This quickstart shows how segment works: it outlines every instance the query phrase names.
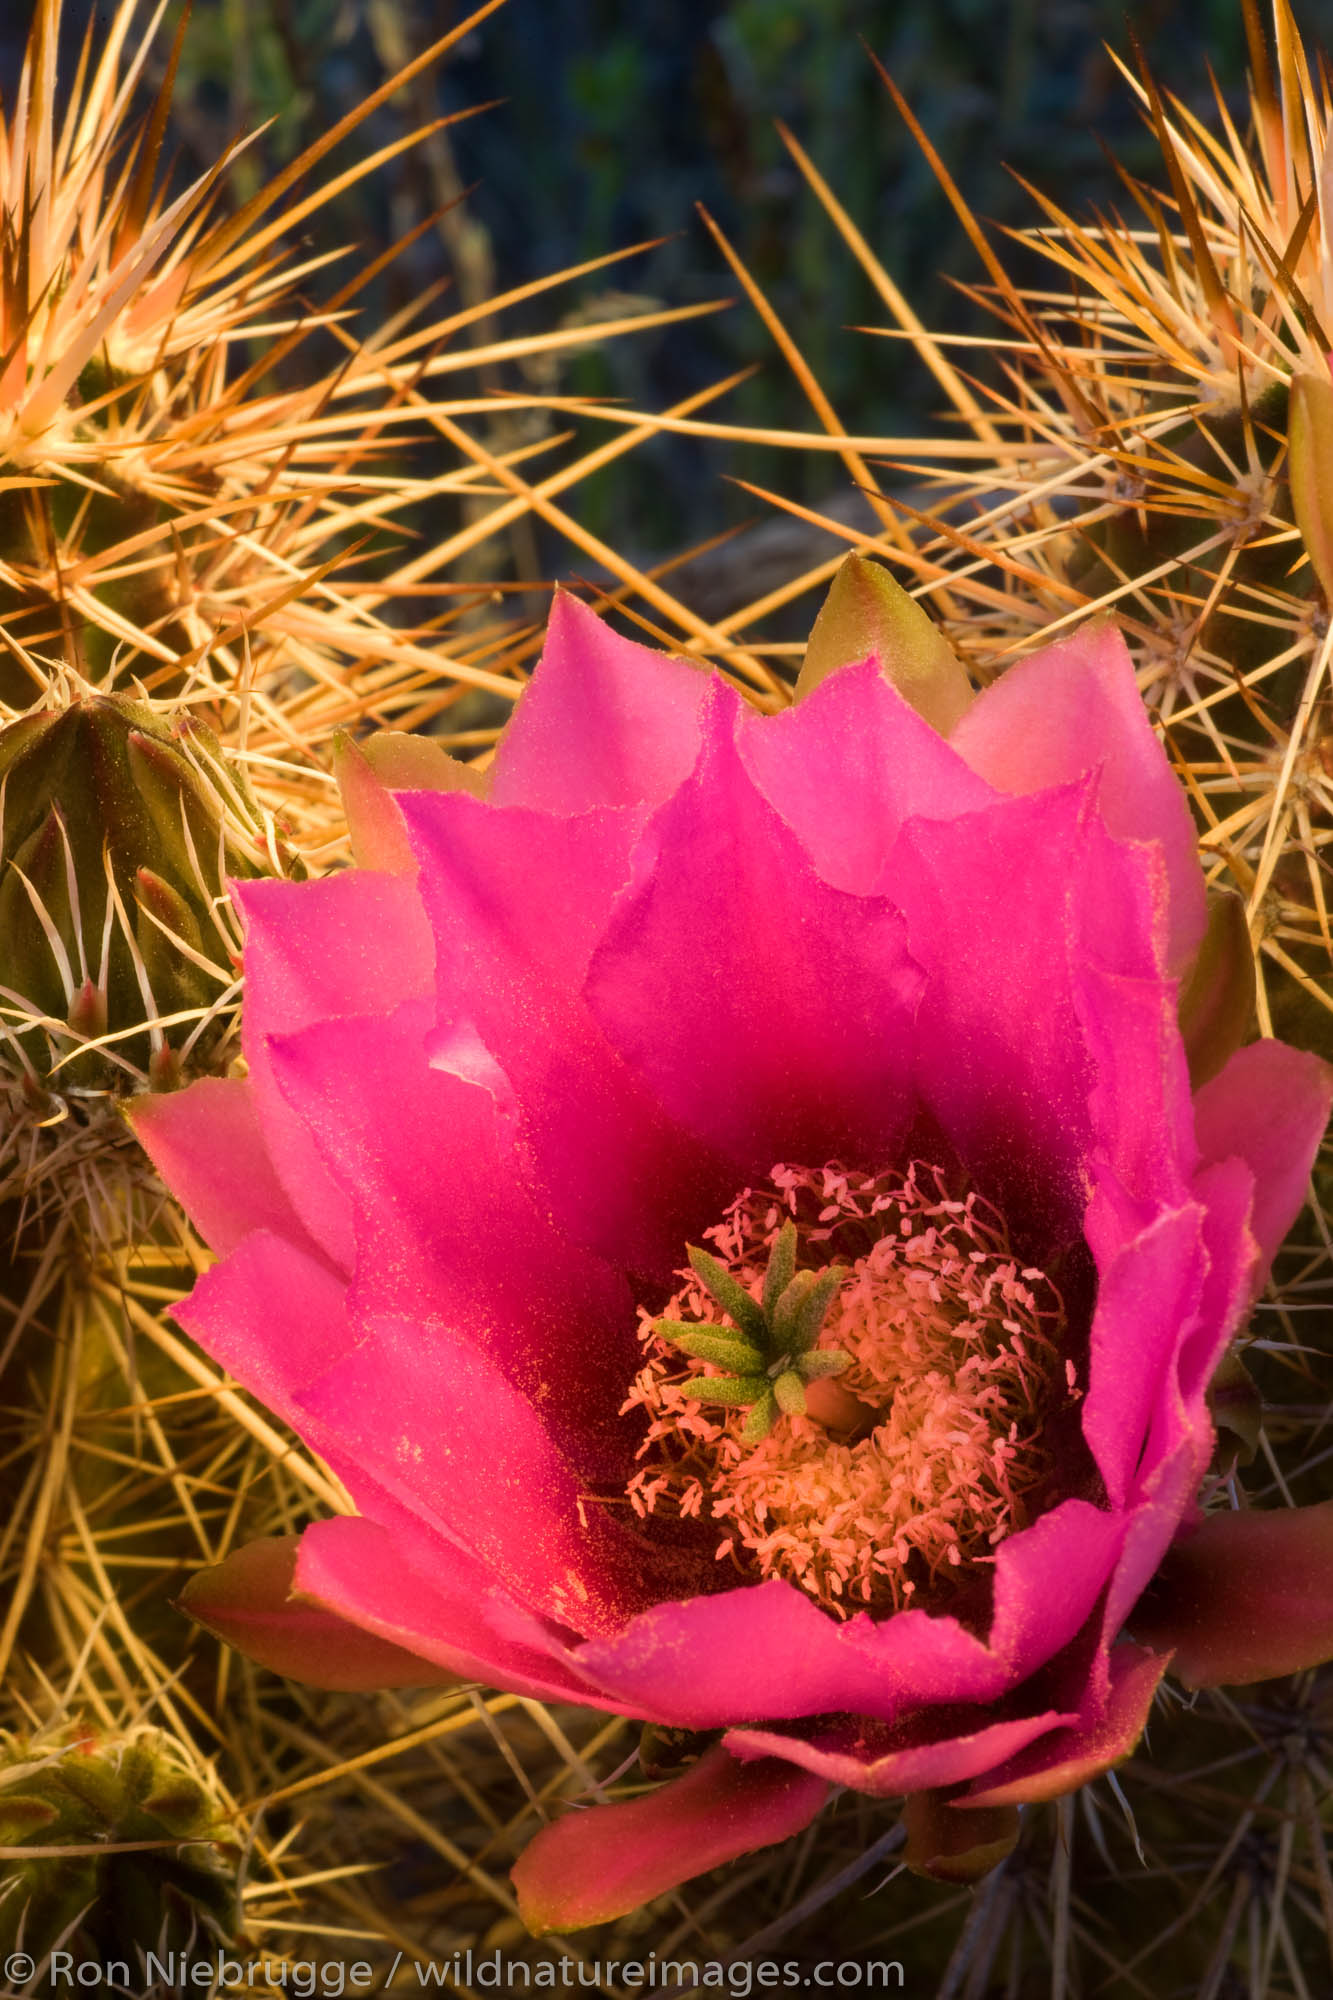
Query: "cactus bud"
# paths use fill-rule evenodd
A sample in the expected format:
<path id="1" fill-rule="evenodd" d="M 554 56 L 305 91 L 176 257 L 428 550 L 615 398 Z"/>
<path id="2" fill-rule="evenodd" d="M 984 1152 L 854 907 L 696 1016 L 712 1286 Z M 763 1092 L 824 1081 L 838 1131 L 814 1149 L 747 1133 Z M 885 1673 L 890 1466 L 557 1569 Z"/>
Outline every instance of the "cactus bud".
<path id="1" fill-rule="evenodd" d="M 241 1851 L 207 1772 L 172 1737 L 144 1727 L 117 1739 L 66 1730 L 55 1736 L 21 1739 L 0 1731 L 0 1846 L 12 1850 L 5 1864 L 5 1894 L 0 1899 L 0 1956 L 20 1949 L 37 1961 L 56 1944 L 103 1963 L 119 1961 L 141 1971 L 145 1950 L 184 1952 L 234 1942 L 237 1926 L 236 1864 Z"/>

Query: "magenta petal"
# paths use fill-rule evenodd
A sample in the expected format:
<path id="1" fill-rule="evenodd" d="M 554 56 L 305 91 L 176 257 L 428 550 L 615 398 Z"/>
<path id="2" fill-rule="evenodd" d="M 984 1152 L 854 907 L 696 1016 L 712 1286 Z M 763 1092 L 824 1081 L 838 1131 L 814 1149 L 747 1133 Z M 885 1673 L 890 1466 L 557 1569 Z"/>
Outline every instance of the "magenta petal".
<path id="1" fill-rule="evenodd" d="M 479 1646 L 479 1633 L 493 1633 L 481 1656 L 501 1679 L 505 1661 L 534 1651 L 494 1637 L 501 1624 L 485 1619 L 481 1597 L 509 1577 L 541 1607 L 563 1609 L 575 1629 L 620 1622 L 640 1606 L 623 1595 L 640 1572 L 624 1558 L 611 1564 L 601 1544 L 617 1531 L 606 1510 L 589 1507 L 586 1532 L 579 1523 L 578 1486 L 528 1405 L 474 1351 L 450 1352 L 447 1378 L 425 1335 L 404 1358 L 390 1331 L 352 1323 L 342 1286 L 325 1268 L 275 1238 L 254 1233 L 226 1261 L 205 1275 L 176 1314 L 183 1326 L 241 1382 L 302 1435 L 327 1460 L 363 1510 L 392 1529 L 396 1556 L 380 1558 L 387 1579 L 408 1559 L 429 1565 L 432 1586 L 442 1590 L 450 1573 L 458 1578 L 450 1612 L 414 1628 L 409 1648 L 447 1663 Z M 597 1595 L 598 1561 L 624 1574 L 614 1617 Z M 330 1591 L 323 1601 L 362 1623 L 349 1582 L 341 1597 Z M 547 1663 L 546 1680 L 559 1691 L 579 1686 L 570 1670 Z M 400 1451 L 405 1411 L 424 1425 Z M 514 1453 L 522 1460 L 521 1492 L 514 1498 Z M 471 1529 L 476 1556 L 453 1546 Z M 348 1523 L 325 1525 L 352 1540 Z M 454 1507 L 451 1472 L 461 1497 Z"/>
<path id="2" fill-rule="evenodd" d="M 275 1672 L 319 1688 L 356 1691 L 440 1685 L 454 1679 L 455 1675 L 397 1643 L 350 1623 L 337 1612 L 292 1596 L 299 1537 L 264 1539 L 235 1549 L 223 1562 L 192 1577 L 180 1596 L 181 1607 L 200 1623 L 253 1660 Z"/>
<path id="3" fill-rule="evenodd" d="M 568 1813 L 537 1835 L 511 1870 L 523 1920 L 534 1933 L 571 1930 L 620 1917 L 681 1883 L 755 1849 L 779 1843 L 806 1828 L 827 1797 L 828 1784 L 776 1759 L 741 1764 L 716 1745 L 682 1776 L 641 1798 Z"/>
<path id="4" fill-rule="evenodd" d="M 538 1410 L 471 1341 L 426 1318 L 393 1319 L 378 1313 L 361 1320 L 362 1342 L 324 1377 L 300 1391 L 298 1426 L 314 1438 L 335 1435 L 348 1458 L 399 1505 L 447 1541 L 459 1542 L 487 1569 L 500 1589 L 578 1632 L 614 1631 L 652 1595 L 652 1564 L 613 1511 L 585 1498 L 588 1483 L 563 1456 Z M 351 1481 L 350 1489 L 368 1513 L 375 1510 Z"/>
<path id="5" fill-rule="evenodd" d="M 951 734 L 951 744 L 977 773 L 999 789 L 1017 795 L 1062 785 L 1090 770 L 1098 770 L 1097 804 L 1111 833 L 1129 841 L 1160 842 L 1170 888 L 1169 970 L 1180 971 L 1199 944 L 1206 922 L 1203 878 L 1197 862 L 1195 833 L 1185 798 L 1149 722 L 1125 643 L 1109 624 L 1095 624 L 1013 665 L 978 697 Z"/>
<path id="6" fill-rule="evenodd" d="M 633 851 L 648 815 L 638 809 L 596 810 L 563 817 L 519 807 L 503 809 L 462 794 L 416 792 L 398 795 L 421 874 L 420 904 L 430 925 L 437 961 L 434 988 L 441 1015 L 472 1014 L 482 1005 L 513 1036 L 546 987 L 578 992 L 615 900 L 630 878 Z"/>
<path id="7" fill-rule="evenodd" d="M 1071 1498 L 1001 1545 L 996 1557 L 996 1608 L 989 1645 L 975 1638 L 953 1619 L 912 1610 L 878 1621 L 862 1615 L 836 1624 L 794 1586 L 779 1580 L 646 1610 L 620 1633 L 586 1643 L 571 1653 L 569 1662 L 607 1702 L 635 1714 L 687 1727 L 706 1728 L 843 1711 L 894 1722 L 931 1707 L 993 1701 L 1071 1642 L 1091 1615 L 1114 1569 L 1125 1535 L 1124 1518 Z M 1053 1573 L 1062 1578 L 1059 1592 L 1049 1588 Z"/>
<path id="8" fill-rule="evenodd" d="M 1201 1410 L 1209 1382 L 1257 1289 L 1256 1269 L 1261 1255 L 1249 1227 L 1254 1193 L 1254 1176 L 1244 1161 L 1234 1157 L 1200 1168 L 1192 1187 L 1204 1209 L 1203 1236 L 1208 1265 L 1197 1321 L 1180 1346 L 1178 1361 L 1179 1388 L 1186 1404 Z"/>
<path id="9" fill-rule="evenodd" d="M 1207 1467 L 1214 1435 L 1204 1412 L 1195 1426 L 1183 1424 L 1177 1414 L 1174 1426 L 1181 1433 L 1173 1446 L 1158 1454 L 1153 1466 L 1140 1474 L 1134 1506 L 1128 1517 L 1124 1541 L 1102 1612 L 1102 1642 L 1108 1648 L 1113 1644 L 1183 1522 L 1194 1507 L 1199 1487 Z M 1104 1655 L 1094 1669 L 1094 1679 L 1105 1679 Z"/>
<path id="10" fill-rule="evenodd" d="M 294 1586 L 303 1598 L 353 1622 L 367 1634 L 433 1663 L 444 1677 L 477 1680 L 545 1700 L 586 1700 L 584 1690 L 544 1653 L 504 1638 L 491 1608 L 497 1598 L 494 1581 L 483 1565 L 447 1544 L 418 1542 L 413 1562 L 407 1559 L 407 1539 L 361 1517 L 340 1517 L 314 1523 L 301 1537 Z"/>
<path id="11" fill-rule="evenodd" d="M 1082 1415 L 1082 1430 L 1104 1479 L 1111 1504 L 1119 1509 L 1128 1502 L 1154 1414 L 1160 1410 L 1182 1334 L 1194 1323 L 1202 1295 L 1207 1266 L 1199 1207 L 1192 1205 L 1162 1214 L 1148 1229 L 1123 1247 L 1102 1274 L 1091 1337 L 1090 1384 Z"/>
<path id="12" fill-rule="evenodd" d="M 425 1050 L 431 1024 L 428 1006 L 414 1002 L 380 1021 L 328 1021 L 270 1046 L 274 1074 L 290 1109 L 317 1141 L 323 1161 L 353 1208 L 356 1248 L 356 1294 L 383 1314 L 423 1328 L 418 1344 L 423 1371 L 440 1364 L 452 1327 L 487 1352 L 515 1388 L 549 1410 L 551 1423 L 587 1474 L 622 1475 L 635 1441 L 615 1416 L 640 1355 L 629 1288 L 609 1267 L 562 1237 L 526 1194 L 511 1151 L 512 1128 L 487 1090 L 428 1065 Z"/>
<path id="13" fill-rule="evenodd" d="M 588 998 L 609 1039 L 677 1123 L 730 1156 L 739 1175 L 766 1170 L 778 1159 L 820 1163 L 843 1154 L 883 1163 L 899 1146 L 910 1111 L 911 1016 L 920 983 L 904 947 L 902 919 L 886 900 L 846 896 L 818 878 L 799 843 L 754 788 L 735 751 L 738 698 L 720 686 L 714 690 L 705 751 L 695 774 L 649 823 L 636 864 L 636 882 L 619 904 L 589 973 Z"/>
<path id="14" fill-rule="evenodd" d="M 219 1364 L 288 1423 L 295 1421 L 297 1392 L 302 1384 L 318 1377 L 353 1347 L 357 1335 L 347 1314 L 345 1285 L 327 1266 L 280 1236 L 254 1231 L 223 1262 L 204 1274 L 186 1300 L 172 1310 L 175 1318 Z"/>
<path id="15" fill-rule="evenodd" d="M 302 1435 L 329 1464 L 364 1512 L 389 1524 L 405 1547 L 426 1537 L 445 1550 L 456 1540 L 470 1544 L 492 1584 L 510 1586 L 523 1601 L 560 1616 L 577 1631 L 615 1626 L 641 1607 L 642 1567 L 607 1547 L 620 1533 L 608 1510 L 588 1507 L 586 1527 L 578 1514 L 582 1484 L 559 1453 L 534 1410 L 475 1349 L 426 1324 L 414 1325 L 408 1338 L 400 1328 L 355 1320 L 348 1313 L 345 1288 L 322 1266 L 276 1238 L 256 1233 L 202 1279 L 176 1314 L 182 1325 L 245 1386 Z"/>
<path id="16" fill-rule="evenodd" d="M 1172 1671 L 1190 1687 L 1243 1684 L 1291 1673 L 1333 1659 L 1333 1501 L 1299 1508 L 1217 1513 L 1173 1545 L 1150 1589 L 1130 1617 L 1134 1636 L 1157 1648 L 1174 1648 Z"/>
<path id="17" fill-rule="evenodd" d="M 430 1669 L 730 1735 L 676 1786 L 622 1808 L 572 1816 L 538 1841 L 517 1875 L 536 1922 L 595 1920 L 806 1820 L 831 1780 L 874 1794 L 930 1793 L 930 1815 L 966 1784 L 988 1812 L 1061 1791 L 1124 1753 L 1137 1735 L 1167 1644 L 1198 1679 L 1266 1672 L 1333 1652 L 1329 1510 L 1208 1524 L 1188 1536 L 1213 1439 L 1205 1398 L 1210 1373 L 1302 1193 L 1333 1079 L 1316 1061 L 1267 1044 L 1241 1052 L 1191 1100 L 1175 989 L 1203 908 L 1188 819 L 1115 640 L 1095 631 L 1020 666 L 978 702 L 947 744 L 868 666 L 838 672 L 785 717 L 756 716 L 719 680 L 616 639 L 568 602 L 497 758 L 494 799 L 395 791 L 411 871 L 237 889 L 247 920 L 246 1083 L 221 1083 L 141 1111 L 147 1139 L 228 1259 L 201 1281 L 180 1320 L 324 1458 L 362 1511 L 312 1530 L 301 1547 L 295 1594 L 244 1590 L 218 1616 L 258 1619 L 298 1666 L 325 1640 L 345 1681 Z M 738 1192 L 783 1159 L 894 1171 L 916 1156 L 960 1173 L 1002 1210 L 1021 1261 L 1046 1264 L 1067 1298 L 1069 1379 L 1051 1382 L 1052 1480 L 1030 1499 L 1035 1518 L 998 1544 L 952 1619 L 926 1610 L 834 1620 L 787 1580 L 729 1588 L 703 1533 L 635 1520 L 622 1498 L 642 1425 L 619 1411 L 639 1361 L 635 1303 L 661 1310 L 666 1276 Z"/>
<path id="18" fill-rule="evenodd" d="M 797 836 L 822 877 L 834 887 L 865 895 L 879 889 L 890 848 L 903 822 L 914 815 L 940 820 L 985 807 L 995 796 L 991 788 L 905 700 L 871 660 L 833 674 L 803 700 L 774 717 L 745 713 L 740 740 L 742 760 L 759 790 Z"/>
<path id="19" fill-rule="evenodd" d="M 1090 1101 L 1099 1173 L 1108 1168 L 1115 1176 L 1124 1199 L 1136 1205 L 1139 1220 L 1145 1223 L 1161 1208 L 1183 1204 L 1196 1156 L 1188 1072 L 1177 1027 L 1174 982 L 1125 976 L 1086 966 L 1075 978 L 1075 1005 L 1096 1075 Z"/>
<path id="20" fill-rule="evenodd" d="M 681 1260 L 683 1245 L 735 1190 L 716 1159 L 674 1125 L 610 1046 L 581 997 L 587 966 L 629 872 L 643 815 L 627 811 L 592 812 L 567 818 L 420 793 L 400 800 L 421 866 L 421 894 L 437 942 L 439 1034 L 432 1061 L 482 1078 L 473 1043 L 459 1060 L 459 1029 L 469 1030 L 502 1076 L 492 1088 L 512 1094 L 521 1134 L 520 1169 L 531 1176 L 539 1205 L 566 1235 L 624 1267 L 665 1277 Z"/>
<path id="21" fill-rule="evenodd" d="M 621 1633 L 580 1646 L 571 1656 L 572 1665 L 608 1700 L 635 1714 L 687 1727 L 709 1728 L 756 1719 L 788 1719 L 837 1709 L 891 1719 L 924 1700 L 951 1702 L 992 1700 L 1009 1684 L 1005 1664 L 952 1619 L 909 1610 L 881 1623 L 864 1615 L 836 1624 L 794 1585 L 774 1578 L 752 1587 L 655 1606 L 638 1617 Z"/>
<path id="22" fill-rule="evenodd" d="M 1333 1091 L 1333 1070 L 1318 1057 L 1266 1039 L 1238 1050 L 1219 1075 L 1201 1088 L 1195 1100 L 1197 1141 L 1205 1162 L 1239 1157 L 1253 1169 L 1256 1188 L 1250 1227 L 1262 1250 L 1262 1265 L 1255 1282 L 1261 1281 L 1303 1202 L 1314 1155 L 1327 1124 Z"/>
<path id="23" fill-rule="evenodd" d="M 204 1078 L 182 1092 L 147 1095 L 136 1099 L 129 1114 L 137 1137 L 210 1247 L 221 1256 L 253 1230 L 271 1230 L 312 1247 L 271 1162 L 248 1081 L 237 1078 Z"/>
<path id="24" fill-rule="evenodd" d="M 245 918 L 245 959 L 248 983 L 245 1022 L 247 1045 L 274 1034 L 289 1033 L 321 1019 L 382 1013 L 433 989 L 434 948 L 413 882 L 400 875 L 351 870 L 310 882 L 237 882 L 232 889 Z"/>
<path id="25" fill-rule="evenodd" d="M 1109 1657 L 1111 1692 L 1106 1712 L 1091 1725 L 1056 1730 L 978 1780 L 964 1796 L 965 1805 L 986 1807 L 1045 1801 L 1075 1790 L 1130 1755 L 1141 1735 L 1170 1656 L 1129 1644 L 1114 1646 Z"/>
<path id="26" fill-rule="evenodd" d="M 410 878 L 353 871 L 309 883 L 266 882 L 234 886 L 246 923 L 246 1000 L 243 1039 L 257 1111 L 275 1168 L 310 1233 L 342 1269 L 351 1269 L 353 1242 L 348 1203 L 332 1181 L 310 1134 L 274 1086 L 269 1059 L 269 1040 L 330 1016 L 373 1014 L 431 988 L 433 957 L 430 935 Z"/>
<path id="27" fill-rule="evenodd" d="M 1074 1240 L 1080 1232 L 1086 1159 L 1092 1140 L 1089 1104 L 1095 1076 L 1076 1007 L 1074 961 L 1083 972 L 1084 944 L 1079 903 L 1089 839 L 1083 790 L 1075 787 L 941 822 L 909 821 L 895 847 L 886 880 L 908 919 L 908 948 L 927 976 L 912 1056 L 921 1096 L 986 1194 L 1020 1225 L 1029 1218 L 1038 1240 Z"/>
<path id="28" fill-rule="evenodd" d="M 990 1635 L 990 1649 L 1005 1664 L 1008 1686 L 1049 1661 L 1076 1637 L 1093 1611 L 1119 1556 L 1125 1533 L 1124 1517 L 1071 1497 L 1001 1543 L 996 1552 L 995 1610 Z M 924 1679 L 918 1698 L 923 1703 L 934 1698 L 930 1679 Z M 1051 1578 L 1059 1577 L 1060 1589 L 1051 1589 Z"/>
<path id="29" fill-rule="evenodd" d="M 579 601 L 563 591 L 554 598 L 543 656 L 499 742 L 490 797 L 497 806 L 519 805 L 559 814 L 580 813 L 596 807 L 659 803 L 688 775 L 699 748 L 699 710 L 710 683 L 705 671 L 619 636 Z"/>
<path id="30" fill-rule="evenodd" d="M 1055 1728 L 1076 1724 L 1079 1715 L 1052 1710 L 1015 1720 L 981 1723 L 978 1710 L 959 1718 L 950 1734 L 948 1712 L 930 1713 L 892 1729 L 852 1719 L 827 1726 L 806 1737 L 758 1727 L 730 1730 L 723 1741 L 738 1756 L 783 1756 L 822 1778 L 882 1798 L 963 1782 L 1007 1760 L 1032 1741 Z"/>

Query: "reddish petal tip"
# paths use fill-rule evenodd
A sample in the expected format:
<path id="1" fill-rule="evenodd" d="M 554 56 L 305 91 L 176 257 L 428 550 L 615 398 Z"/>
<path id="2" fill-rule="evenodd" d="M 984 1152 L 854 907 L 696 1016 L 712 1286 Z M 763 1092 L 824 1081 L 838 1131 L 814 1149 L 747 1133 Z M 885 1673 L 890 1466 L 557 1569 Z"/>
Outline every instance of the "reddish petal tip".
<path id="1" fill-rule="evenodd" d="M 1058 1729 L 1028 1747 L 1007 1763 L 981 1777 L 968 1793 L 966 1803 L 976 1808 L 1046 1802 L 1078 1789 L 1131 1755 L 1144 1729 L 1156 1690 L 1168 1665 L 1168 1656 L 1126 1642 L 1113 1647 L 1109 1659 L 1111 1687 L 1105 1712 L 1089 1726 Z"/>
<path id="2" fill-rule="evenodd" d="M 311 1686 L 340 1691 L 373 1691 L 396 1687 L 444 1685 L 454 1678 L 433 1664 L 343 1620 L 330 1611 L 291 1594 L 299 1536 L 265 1538 L 238 1548 L 221 1563 L 193 1576 L 182 1592 L 178 1604 L 197 1622 L 262 1666 Z"/>
<path id="3" fill-rule="evenodd" d="M 753 1850 L 785 1840 L 810 1823 L 828 1795 L 827 1782 L 773 1757 L 743 1764 L 717 1744 L 682 1776 L 641 1798 L 568 1813 L 536 1836 L 511 1870 L 522 1918 L 533 1933 L 564 1932 L 615 1919 L 695 1876 Z"/>
<path id="4" fill-rule="evenodd" d="M 1130 1620 L 1136 1636 L 1155 1646 L 1174 1649 L 1172 1672 L 1189 1686 L 1242 1685 L 1291 1673 L 1333 1659 L 1333 1501 L 1287 1510 L 1227 1512 L 1210 1516 L 1199 1529 L 1172 1547 L 1150 1589 Z"/>

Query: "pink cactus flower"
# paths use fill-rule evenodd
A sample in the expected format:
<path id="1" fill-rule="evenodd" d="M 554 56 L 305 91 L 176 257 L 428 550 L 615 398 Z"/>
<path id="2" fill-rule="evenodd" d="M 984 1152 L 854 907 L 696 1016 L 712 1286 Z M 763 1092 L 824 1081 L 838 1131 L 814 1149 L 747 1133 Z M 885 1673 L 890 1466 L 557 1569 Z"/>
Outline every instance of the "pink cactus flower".
<path id="1" fill-rule="evenodd" d="M 810 1821 L 834 1785 L 978 1815 L 1071 1790 L 1133 1747 L 1176 1643 L 1193 1681 L 1284 1671 L 1333 1652 L 1327 1509 L 1201 1514 L 1215 1438 L 1204 1393 L 1299 1207 L 1330 1103 L 1330 1076 L 1314 1057 L 1227 1030 L 1190 819 L 1113 630 L 1096 626 L 1020 662 L 980 696 L 864 661 L 832 673 L 783 714 L 760 715 L 717 677 L 627 642 L 562 598 L 538 670 L 500 744 L 489 788 L 383 790 L 358 766 L 347 796 L 365 865 L 321 882 L 237 885 L 247 927 L 246 1075 L 144 1102 L 138 1131 L 220 1258 L 178 1313 L 189 1333 L 328 1461 L 360 1511 L 235 1555 L 191 1589 L 197 1615 L 263 1661 L 330 1686 L 468 1679 L 700 1733 L 699 1757 L 658 1790 L 556 1821 L 515 1870 L 522 1909 L 535 1928 L 593 1923 Z"/>

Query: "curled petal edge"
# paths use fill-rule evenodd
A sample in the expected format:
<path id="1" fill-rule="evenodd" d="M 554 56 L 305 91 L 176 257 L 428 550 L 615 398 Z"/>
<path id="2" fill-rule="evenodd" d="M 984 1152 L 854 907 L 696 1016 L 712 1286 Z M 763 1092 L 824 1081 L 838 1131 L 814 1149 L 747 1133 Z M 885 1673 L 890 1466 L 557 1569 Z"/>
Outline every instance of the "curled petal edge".
<path id="1" fill-rule="evenodd" d="M 1075 1727 L 1056 1730 L 981 1778 L 954 1802 L 954 1808 L 987 1809 L 1046 1802 L 1078 1789 L 1132 1754 L 1146 1724 L 1154 1695 L 1171 1656 L 1125 1642 L 1113 1648 L 1110 1657 L 1111 1693 L 1103 1718 L 1086 1729 Z"/>

